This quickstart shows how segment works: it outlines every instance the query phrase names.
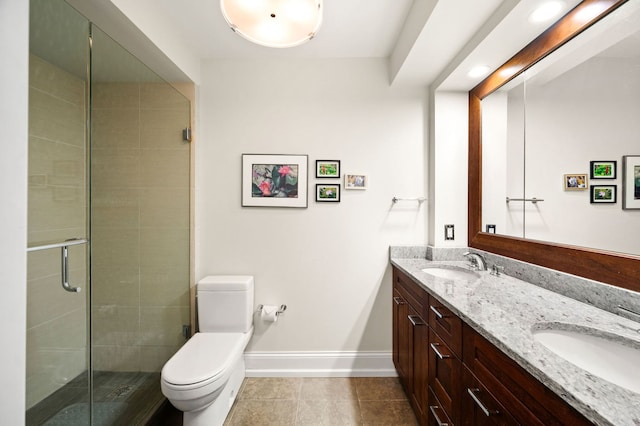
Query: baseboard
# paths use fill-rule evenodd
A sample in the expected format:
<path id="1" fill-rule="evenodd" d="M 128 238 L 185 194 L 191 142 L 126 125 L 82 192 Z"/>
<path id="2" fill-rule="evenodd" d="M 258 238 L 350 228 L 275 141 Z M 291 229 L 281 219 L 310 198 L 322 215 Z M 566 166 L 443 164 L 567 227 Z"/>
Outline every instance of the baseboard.
<path id="1" fill-rule="evenodd" d="M 393 365 L 391 352 L 362 352 L 355 351 L 351 352 L 245 352 L 246 377 L 395 377 L 397 374 Z"/>

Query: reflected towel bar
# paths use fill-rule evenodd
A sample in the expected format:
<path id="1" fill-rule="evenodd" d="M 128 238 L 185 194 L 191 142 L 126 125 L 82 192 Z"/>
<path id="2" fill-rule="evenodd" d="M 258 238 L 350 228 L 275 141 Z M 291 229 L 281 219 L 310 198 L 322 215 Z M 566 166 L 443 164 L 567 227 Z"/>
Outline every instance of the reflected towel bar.
<path id="1" fill-rule="evenodd" d="M 410 198 L 401 198 L 393 196 L 392 201 L 393 203 L 397 203 L 399 201 L 416 201 L 419 203 L 426 201 L 426 198 L 424 197 Z"/>
<path id="2" fill-rule="evenodd" d="M 538 203 L 536 202 L 544 201 L 544 199 L 539 199 L 535 197 L 531 198 L 512 198 L 506 197 L 506 201 L 507 205 L 510 201 L 521 201 L 530 202 L 534 204 Z"/>

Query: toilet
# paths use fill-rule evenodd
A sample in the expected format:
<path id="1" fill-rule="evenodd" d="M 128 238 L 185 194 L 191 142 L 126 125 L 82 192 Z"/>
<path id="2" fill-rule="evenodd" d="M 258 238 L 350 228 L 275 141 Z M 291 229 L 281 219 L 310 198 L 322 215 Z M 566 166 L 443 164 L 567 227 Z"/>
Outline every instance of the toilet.
<path id="1" fill-rule="evenodd" d="M 223 424 L 235 399 L 245 375 L 244 351 L 253 333 L 254 280 L 252 276 L 219 276 L 208 276 L 199 281 L 196 288 L 199 330 L 164 366 L 161 373 L 161 391 L 175 407 L 183 412 L 183 425 L 188 426 L 215 426 Z"/>

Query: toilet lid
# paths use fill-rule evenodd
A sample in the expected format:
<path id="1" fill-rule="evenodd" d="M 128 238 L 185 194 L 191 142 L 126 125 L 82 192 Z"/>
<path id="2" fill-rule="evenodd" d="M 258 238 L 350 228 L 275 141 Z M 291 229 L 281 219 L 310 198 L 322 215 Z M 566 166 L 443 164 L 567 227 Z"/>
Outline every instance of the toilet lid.
<path id="1" fill-rule="evenodd" d="M 183 386 L 212 381 L 223 375 L 242 354 L 252 333 L 196 333 L 165 365 L 162 370 L 162 377 L 165 382 L 175 385 Z"/>

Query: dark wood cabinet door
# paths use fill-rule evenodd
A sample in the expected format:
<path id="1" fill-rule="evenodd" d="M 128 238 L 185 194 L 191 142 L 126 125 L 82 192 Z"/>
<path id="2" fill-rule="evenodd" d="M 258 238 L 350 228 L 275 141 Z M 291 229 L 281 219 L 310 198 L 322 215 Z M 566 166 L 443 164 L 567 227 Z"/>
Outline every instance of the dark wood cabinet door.
<path id="1" fill-rule="evenodd" d="M 413 392 L 411 395 L 411 402 L 420 424 L 426 423 L 426 413 L 428 401 L 428 326 L 421 316 L 417 315 L 417 312 L 413 311 L 413 315 L 409 318 L 412 325 L 413 343 Z"/>
<path id="2" fill-rule="evenodd" d="M 462 425 L 469 426 L 510 426 L 519 424 L 503 406 L 497 401 L 477 378 L 465 367 L 463 367 L 462 408 Z"/>
<path id="3" fill-rule="evenodd" d="M 429 356 L 428 361 L 429 375 L 429 386 L 439 402 L 440 405 L 455 424 L 459 423 L 460 413 L 460 398 L 461 378 L 462 362 L 456 357 L 454 353 L 434 331 L 430 328 L 429 333 Z"/>

